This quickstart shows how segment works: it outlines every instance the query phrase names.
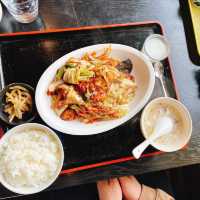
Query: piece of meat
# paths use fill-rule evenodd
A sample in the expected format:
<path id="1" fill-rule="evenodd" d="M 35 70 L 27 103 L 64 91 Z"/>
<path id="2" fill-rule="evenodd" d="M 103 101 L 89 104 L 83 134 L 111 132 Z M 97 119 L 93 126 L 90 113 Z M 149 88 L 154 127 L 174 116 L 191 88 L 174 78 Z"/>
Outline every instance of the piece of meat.
<path id="1" fill-rule="evenodd" d="M 70 89 L 67 95 L 66 103 L 69 104 L 78 104 L 79 105 L 84 104 L 84 102 L 80 95 L 75 91 L 73 87 L 70 87 Z"/>
<path id="2" fill-rule="evenodd" d="M 64 105 L 60 108 L 56 108 L 54 109 L 57 115 L 59 116 L 67 109 L 68 105 Z"/>
<path id="3" fill-rule="evenodd" d="M 61 115 L 61 119 L 66 120 L 70 120 L 70 121 L 75 119 L 76 118 L 76 114 L 75 111 L 74 111 L 71 109 L 66 109 Z"/>
<path id="4" fill-rule="evenodd" d="M 94 78 L 93 78 L 91 82 L 89 84 L 89 90 L 92 95 L 91 94 L 90 100 L 92 100 L 94 102 L 98 102 L 102 101 L 106 98 L 107 92 L 107 85 L 105 80 L 101 77 L 96 77 Z"/>
<path id="5" fill-rule="evenodd" d="M 54 81 L 49 85 L 47 94 L 50 95 L 52 94 L 50 93 L 54 93 L 57 87 L 63 83 L 63 80 L 57 80 L 59 81 Z"/>

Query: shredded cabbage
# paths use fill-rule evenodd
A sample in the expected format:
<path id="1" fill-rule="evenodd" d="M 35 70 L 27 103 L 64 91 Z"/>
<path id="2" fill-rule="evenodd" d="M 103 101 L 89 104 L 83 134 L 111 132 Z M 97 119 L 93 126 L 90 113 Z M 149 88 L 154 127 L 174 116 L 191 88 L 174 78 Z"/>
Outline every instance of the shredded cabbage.
<path id="1" fill-rule="evenodd" d="M 80 81 L 86 80 L 94 76 L 94 72 L 92 71 L 91 71 L 85 67 L 80 67 L 82 68 L 77 67 L 75 68 L 67 68 L 65 71 L 64 76 L 63 78 L 66 83 L 75 84 L 76 84 Z"/>
<path id="2" fill-rule="evenodd" d="M 57 70 L 56 76 L 56 80 L 58 80 L 62 79 L 63 76 L 65 71 L 65 66 L 61 67 L 61 68 Z"/>

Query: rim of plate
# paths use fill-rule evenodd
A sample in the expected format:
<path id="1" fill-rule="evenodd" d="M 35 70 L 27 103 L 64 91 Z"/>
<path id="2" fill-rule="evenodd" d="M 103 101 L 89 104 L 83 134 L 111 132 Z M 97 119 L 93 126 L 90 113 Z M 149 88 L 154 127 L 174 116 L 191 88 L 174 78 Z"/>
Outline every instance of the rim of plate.
<path id="1" fill-rule="evenodd" d="M 61 57 L 55 61 L 45 70 L 40 78 L 36 87 L 35 96 L 36 107 L 39 114 L 43 121 L 54 129 L 63 133 L 74 135 L 91 135 L 105 132 L 117 127 L 121 125 L 129 120 L 137 114 L 145 105 L 148 101 L 153 91 L 155 82 L 155 76 L 153 66 L 147 56 L 138 50 L 132 47 L 120 44 L 110 43 L 106 43 L 104 44 L 100 44 L 88 46 L 75 50 Z M 98 122 L 90 124 L 84 124 L 85 129 L 66 127 L 67 124 L 63 125 L 64 121 L 60 119 L 63 123 L 57 123 L 46 114 L 42 104 L 42 97 L 44 90 L 47 91 L 47 87 L 45 85 L 45 81 L 47 76 L 61 67 L 61 63 L 65 63 L 68 58 L 72 56 L 76 52 L 80 52 L 79 54 L 85 53 L 95 49 L 95 51 L 99 51 L 109 46 L 110 44 L 112 49 L 128 52 L 137 56 L 141 58 L 146 64 L 150 79 L 148 87 L 145 94 L 142 99 L 137 105 L 137 108 L 134 113 L 128 112 L 124 117 L 117 119 L 109 120 L 109 124 L 101 125 L 102 122 Z M 54 77 L 55 73 L 51 76 Z M 92 125 L 95 128 L 91 128 Z M 82 122 L 78 122 L 82 124 Z"/>

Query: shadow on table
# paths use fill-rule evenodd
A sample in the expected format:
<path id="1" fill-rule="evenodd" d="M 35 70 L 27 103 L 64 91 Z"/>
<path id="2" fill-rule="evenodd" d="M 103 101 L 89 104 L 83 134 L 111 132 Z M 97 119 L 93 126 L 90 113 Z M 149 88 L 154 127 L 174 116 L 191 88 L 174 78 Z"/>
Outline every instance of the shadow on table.
<path id="1" fill-rule="evenodd" d="M 200 57 L 198 53 L 197 47 L 195 39 L 191 17 L 189 9 L 189 6 L 188 1 L 185 1 L 179 0 L 180 4 L 180 14 L 183 20 L 184 27 L 186 35 L 187 44 L 190 58 L 194 64 L 199 65 L 200 65 Z"/>
<path id="2" fill-rule="evenodd" d="M 194 75 L 196 82 L 198 86 L 198 96 L 200 99 L 200 70 L 196 70 L 195 72 L 194 70 Z"/>

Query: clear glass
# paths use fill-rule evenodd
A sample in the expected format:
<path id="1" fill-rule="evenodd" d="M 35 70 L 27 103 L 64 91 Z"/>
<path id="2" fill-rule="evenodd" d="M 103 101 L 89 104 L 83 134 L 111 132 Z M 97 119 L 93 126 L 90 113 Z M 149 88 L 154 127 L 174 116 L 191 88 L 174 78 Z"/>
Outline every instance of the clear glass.
<path id="1" fill-rule="evenodd" d="M 38 14 L 38 0 L 2 0 L 3 4 L 5 5 L 12 16 L 18 21 L 22 23 L 28 23 L 32 22 L 37 18 Z"/>

